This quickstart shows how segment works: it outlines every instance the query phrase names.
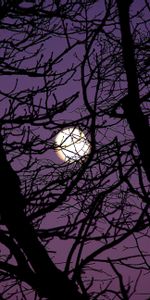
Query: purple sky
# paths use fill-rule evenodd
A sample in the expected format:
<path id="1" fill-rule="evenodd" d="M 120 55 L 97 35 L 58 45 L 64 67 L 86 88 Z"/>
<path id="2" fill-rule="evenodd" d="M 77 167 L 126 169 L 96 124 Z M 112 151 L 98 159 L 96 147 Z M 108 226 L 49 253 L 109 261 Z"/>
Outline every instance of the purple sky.
<path id="1" fill-rule="evenodd" d="M 33 102 L 36 106 L 41 105 L 39 114 L 44 114 L 46 110 L 46 106 L 51 109 L 55 102 L 56 97 L 59 103 L 70 97 L 77 92 L 79 92 L 79 96 L 65 112 L 57 114 L 52 123 L 45 119 L 44 127 L 40 122 L 36 125 L 30 127 L 27 123 L 24 127 L 12 128 L 8 131 L 7 143 L 17 142 L 18 144 L 15 150 L 9 153 L 8 158 L 20 177 L 24 192 L 24 183 L 26 179 L 33 175 L 37 167 L 39 170 L 31 195 L 34 193 L 37 187 L 42 188 L 47 182 L 51 182 L 55 178 L 69 174 L 80 168 L 80 164 L 71 165 L 63 164 L 57 156 L 54 150 L 54 142 L 55 134 L 61 129 L 61 125 L 65 127 L 71 120 L 76 121 L 76 126 L 80 126 L 87 136 L 91 141 L 91 129 L 89 121 L 81 121 L 81 118 L 89 114 L 84 106 L 82 89 L 80 77 L 81 73 L 80 67 L 77 66 L 84 56 L 84 45 L 78 45 L 74 49 L 64 56 L 63 59 L 53 66 L 53 72 L 63 72 L 69 70 L 65 75 L 56 79 L 56 86 L 51 86 L 54 76 L 50 74 L 46 79 L 51 87 L 48 97 L 44 89 L 35 95 Z M 88 279 L 93 275 L 96 280 L 92 290 L 97 291 L 101 285 L 103 288 L 113 275 L 111 288 L 118 289 L 118 281 L 111 267 L 106 260 L 108 257 L 116 260 L 120 257 L 139 255 L 139 247 L 148 263 L 150 263 L 150 258 L 146 256 L 150 251 L 149 235 L 143 232 L 135 235 L 138 237 L 138 246 L 136 243 L 135 236 L 130 237 L 112 249 L 103 252 L 96 258 L 101 260 L 94 263 L 93 270 L 85 269 L 84 280 Z M 61 210 L 57 209 L 45 217 L 41 222 L 40 229 L 48 229 L 67 224 L 69 214 L 71 217 L 73 223 L 83 203 L 83 211 L 80 213 L 79 220 L 84 216 L 84 209 L 93 201 L 97 193 L 102 192 L 109 188 L 116 183 L 118 174 L 114 171 L 98 184 L 95 190 L 86 198 L 85 194 L 81 198 L 72 193 L 63 205 Z M 100 161 L 101 156 L 100 151 L 104 151 L 104 146 L 112 142 L 116 136 L 120 143 L 127 140 L 132 140 L 132 135 L 125 121 L 116 122 L 115 118 L 109 118 L 106 113 L 103 117 L 100 114 L 97 118 L 97 123 L 99 127 L 96 134 L 96 144 L 98 155 Z M 111 91 L 111 85 L 115 77 L 115 75 L 105 73 L 105 67 L 107 70 L 109 63 L 111 66 L 112 58 L 107 51 L 102 55 L 106 62 L 101 67 L 103 72 L 107 79 L 102 81 L 99 92 L 100 108 L 107 110 L 115 99 L 120 99 L 127 91 L 127 84 L 125 77 L 124 71 L 122 71 L 118 81 L 115 82 L 113 93 Z M 43 78 L 38 78 L 28 77 L 24 75 L 20 76 L 14 76 L 2 75 L 0 81 L 0 91 L 14 95 L 21 90 L 23 97 L 30 91 L 40 89 L 45 85 Z M 67 46 L 66 40 L 60 36 L 50 34 L 48 39 L 43 42 L 41 53 L 34 58 L 27 60 L 25 58 L 20 68 L 29 68 L 34 67 L 41 54 L 43 55 L 42 62 L 49 61 L 53 52 L 53 59 L 57 58 Z M 120 200 L 119 196 L 123 192 L 128 194 L 128 186 L 124 183 L 106 198 L 102 211 L 101 218 L 97 222 L 97 226 L 93 234 L 97 236 L 104 234 L 109 230 L 110 234 L 113 234 L 113 229 L 109 229 L 109 223 L 103 215 L 108 209 L 113 210 L 118 205 Z M 50 250 L 50 255 L 57 264 L 63 270 L 70 248 L 73 243 L 73 239 L 65 240 L 55 237 L 47 244 L 47 249 Z M 146 300 L 150 294 L 149 281 L 150 277 L 148 271 L 141 268 L 142 272 L 137 286 L 137 290 L 131 298 L 131 300 Z M 142 258 L 134 257 L 125 262 L 130 265 L 129 267 L 116 265 L 123 276 L 126 284 L 137 279 L 140 272 L 140 268 L 136 270 L 130 267 L 135 261 L 144 265 Z M 142 203 L 138 197 L 130 194 L 127 197 L 127 206 L 124 213 L 128 214 L 132 210 L 133 223 L 141 211 Z M 102 13 L 98 18 L 103 18 L 105 12 L 104 5 L 104 1 L 98 0 L 89 12 L 89 18 L 91 21 L 95 14 Z M 85 245 L 82 255 L 83 259 L 98 248 L 103 241 L 94 242 L 91 240 Z M 99 164 L 95 165 L 91 163 L 91 173 L 87 170 L 82 178 L 85 186 L 88 182 L 87 176 L 97 177 L 99 173 Z M 20 153 L 20 145 L 27 141 L 29 136 L 30 141 L 34 141 L 32 146 L 31 161 L 29 159 L 29 153 L 24 154 Z M 15 117 L 31 113 L 25 102 L 15 109 Z M 92 105 L 96 90 L 94 81 L 89 84 L 87 93 L 90 104 Z M 143 7 L 145 2 L 144 0 L 135 0 L 131 8 L 131 13 L 133 15 Z M 68 183 L 63 182 L 60 190 L 56 184 L 50 188 L 53 196 L 60 195 Z M 3 116 L 9 108 L 9 102 L 7 98 L 0 103 L 0 115 Z M 110 155 L 103 154 L 107 162 L 111 164 L 115 161 L 114 150 L 110 147 Z M 130 180 L 136 190 L 139 188 L 139 181 L 136 174 L 132 174 Z M 98 55 L 102 41 L 96 39 L 92 47 Z M 69 43 L 74 43 L 76 38 L 83 39 L 85 34 L 73 33 Z M 11 32 L 2 29 L 0 33 L 1 39 L 11 37 Z M 109 21 L 105 29 L 108 34 L 112 28 L 111 21 Z M 132 31 L 139 19 L 133 16 Z M 118 38 L 120 34 L 117 27 L 112 33 Z M 77 257 L 77 249 L 72 258 L 72 265 L 74 264 Z M 22 32 L 13 37 L 13 40 L 22 38 Z M 25 55 L 27 57 L 28 53 L 21 52 L 16 56 L 19 58 Z M 116 57 L 116 72 L 118 71 L 119 57 Z M 146 92 L 146 87 L 141 87 L 141 96 Z M 117 219 L 118 215 L 113 214 L 108 217 Z M 143 10 L 144 18 L 147 18 L 147 10 Z M 75 29 L 75 21 L 68 25 Z M 130 145 L 123 148 L 124 151 L 129 150 Z M 22 168 L 28 166 L 24 173 L 22 173 Z M 94 58 L 90 58 L 90 62 L 94 64 Z M 85 69 L 88 75 L 89 70 L 88 65 Z M 101 168 L 105 170 L 105 164 L 102 163 Z M 1 48 L 0 55 L 3 56 L 3 48 Z M 13 92 L 16 82 L 16 78 L 19 80 Z M 2 246 L 2 250 L 6 255 L 6 250 Z M 67 82 L 66 79 L 72 74 L 71 78 Z M 31 294 L 26 298 L 31 300 Z M 40 149 L 41 153 L 35 153 Z M 82 187 L 82 181 L 78 184 Z M 26 193 L 30 195 L 30 193 L 27 189 Z M 1 93 L 0 99 L 4 98 Z M 77 234 L 79 227 L 74 233 Z M 8 65 L 12 62 L 10 58 Z M 49 192 L 47 188 L 44 193 Z M 39 141 L 36 147 L 36 140 Z M 46 151 L 43 150 L 46 144 Z M 128 166 L 128 159 L 125 171 Z M 57 24 L 57 19 L 53 22 Z M 146 30 L 141 27 L 141 31 Z M 34 45 L 36 50 L 38 45 Z M 33 51 L 33 46 L 29 50 Z M 76 69 L 73 74 L 73 68 Z M 113 154 L 111 159 L 111 150 Z M 36 162 L 32 163 L 35 158 Z M 107 299 L 102 297 L 101 300 Z"/>

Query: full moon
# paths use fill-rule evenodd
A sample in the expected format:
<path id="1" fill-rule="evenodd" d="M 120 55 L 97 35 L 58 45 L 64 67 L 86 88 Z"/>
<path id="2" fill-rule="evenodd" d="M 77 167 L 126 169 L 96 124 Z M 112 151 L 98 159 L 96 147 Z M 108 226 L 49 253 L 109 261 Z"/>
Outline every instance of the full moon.
<path id="1" fill-rule="evenodd" d="M 56 147 L 56 153 L 59 158 L 64 161 L 67 162 L 71 163 L 79 160 L 82 158 L 86 157 L 90 152 L 91 146 L 90 148 L 90 144 L 85 136 L 85 134 L 77 128 L 69 127 L 71 128 L 66 128 L 61 131 L 57 134 L 55 139 Z"/>

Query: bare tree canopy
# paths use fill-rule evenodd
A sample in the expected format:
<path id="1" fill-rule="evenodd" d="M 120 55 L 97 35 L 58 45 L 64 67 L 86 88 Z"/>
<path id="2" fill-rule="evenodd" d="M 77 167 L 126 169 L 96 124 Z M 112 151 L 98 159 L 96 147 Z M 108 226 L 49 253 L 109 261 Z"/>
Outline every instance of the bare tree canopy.
<path id="1" fill-rule="evenodd" d="M 147 0 L 82 0 L 78 1 L 70 0 L 0 0 L 0 182 L 1 186 L 0 201 L 0 299 L 55 300 L 61 299 L 68 300 L 148 300 L 150 296 L 149 282 L 150 278 L 150 215 L 150 137 L 149 118 L 150 114 L 149 89 L 149 16 L 150 6 Z"/>

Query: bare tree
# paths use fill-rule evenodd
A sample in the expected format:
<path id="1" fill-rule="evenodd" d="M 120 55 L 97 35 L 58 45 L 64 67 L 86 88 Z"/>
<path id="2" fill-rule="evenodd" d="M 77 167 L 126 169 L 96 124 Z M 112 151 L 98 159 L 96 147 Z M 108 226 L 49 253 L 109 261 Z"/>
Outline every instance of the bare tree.
<path id="1" fill-rule="evenodd" d="M 149 5 L 147 1 L 143 0 L 137 6 L 137 1 L 106 0 L 92 1 L 77 1 L 17 0 L 15 1 L 1 1 L 0 9 L 0 73 L 1 77 L 0 88 L 0 167 L 1 196 L 0 207 L 0 234 L 1 250 L 0 265 L 1 299 L 63 299 L 67 300 L 132 299 L 145 299 L 150 293 L 145 285 L 142 296 L 140 288 L 141 280 L 149 281 L 149 271 L 150 259 L 147 242 L 149 238 L 149 183 L 150 179 L 149 110 L 149 99 L 148 54 L 149 48 L 148 25 L 148 15 Z M 58 160 L 56 153 L 55 135 L 61 130 L 68 127 L 81 129 L 90 143 L 91 150 L 86 159 L 81 158 L 72 162 Z"/>

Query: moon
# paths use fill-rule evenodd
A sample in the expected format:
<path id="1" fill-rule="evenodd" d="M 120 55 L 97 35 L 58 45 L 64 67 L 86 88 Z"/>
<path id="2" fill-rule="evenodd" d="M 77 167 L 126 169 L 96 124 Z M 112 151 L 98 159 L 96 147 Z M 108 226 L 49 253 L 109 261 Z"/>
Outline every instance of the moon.
<path id="1" fill-rule="evenodd" d="M 82 131 L 77 128 L 71 127 L 64 129 L 57 134 L 55 139 L 56 147 L 55 149 L 56 151 L 57 156 L 63 161 L 71 163 L 79 160 L 82 158 L 87 157 L 87 156 L 90 152 L 91 149 L 90 144 L 87 139 L 85 135 Z"/>

